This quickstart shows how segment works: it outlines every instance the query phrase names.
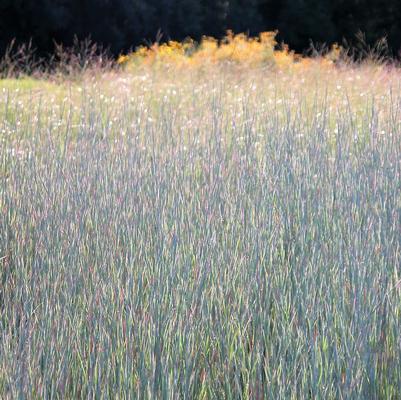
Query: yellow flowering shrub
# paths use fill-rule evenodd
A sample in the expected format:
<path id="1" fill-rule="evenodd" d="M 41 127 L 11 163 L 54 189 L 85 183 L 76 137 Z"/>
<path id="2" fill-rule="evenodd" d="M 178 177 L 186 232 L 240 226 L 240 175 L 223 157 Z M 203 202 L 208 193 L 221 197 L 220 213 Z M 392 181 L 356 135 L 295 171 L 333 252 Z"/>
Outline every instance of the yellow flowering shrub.
<path id="1" fill-rule="evenodd" d="M 140 46 L 133 52 L 127 55 L 122 55 L 117 59 L 118 64 L 124 67 L 147 66 L 168 66 L 194 68 L 212 64 L 230 64 L 248 66 L 260 66 L 267 65 L 281 69 L 298 68 L 309 65 L 312 61 L 294 53 L 285 44 L 278 50 L 276 39 L 277 31 L 260 33 L 258 37 L 250 37 L 243 33 L 235 34 L 229 30 L 224 38 L 219 41 L 212 37 L 204 36 L 199 43 L 195 43 L 192 39 L 188 39 L 183 42 L 171 41 L 162 44 L 156 43 L 149 47 Z M 339 57 L 341 53 L 341 47 L 335 44 L 327 55 L 318 59 L 325 66 L 332 65 Z"/>

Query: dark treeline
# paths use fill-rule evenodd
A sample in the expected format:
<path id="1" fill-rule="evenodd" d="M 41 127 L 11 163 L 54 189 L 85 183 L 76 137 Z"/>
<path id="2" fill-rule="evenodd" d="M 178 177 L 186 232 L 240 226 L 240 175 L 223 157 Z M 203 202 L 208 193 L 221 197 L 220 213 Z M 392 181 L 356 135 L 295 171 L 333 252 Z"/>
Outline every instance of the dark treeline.
<path id="1" fill-rule="evenodd" d="M 343 38 L 351 42 L 358 31 L 364 32 L 368 43 L 372 43 L 385 36 L 394 55 L 398 55 L 401 42 L 401 0 L 395 0 L 0 0 L 0 53 L 3 53 L 10 41 L 14 38 L 20 43 L 32 40 L 33 44 L 42 55 L 54 50 L 54 42 L 71 45 L 75 35 L 79 38 L 91 37 L 93 41 L 102 44 L 116 54 L 141 44 L 152 42 L 156 39 L 158 31 L 162 33 L 162 40 L 172 39 L 181 40 L 188 36 L 198 39 L 203 35 L 212 35 L 220 38 L 227 29 L 254 34 L 262 31 L 279 29 L 278 39 L 289 44 L 291 48 L 301 52 L 309 46 L 311 40 L 315 43 L 325 43 L 342 42 Z"/>

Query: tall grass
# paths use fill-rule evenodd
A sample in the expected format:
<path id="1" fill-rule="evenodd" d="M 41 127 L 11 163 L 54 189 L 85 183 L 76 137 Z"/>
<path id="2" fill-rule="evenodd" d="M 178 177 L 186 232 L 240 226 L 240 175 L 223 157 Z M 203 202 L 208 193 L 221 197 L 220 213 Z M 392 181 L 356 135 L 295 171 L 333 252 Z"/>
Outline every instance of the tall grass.
<path id="1" fill-rule="evenodd" d="M 3 81 L 0 91 L 0 394 L 1 398 L 280 399 L 398 399 L 401 392 L 401 186 L 401 121 L 400 74 L 397 69 L 372 65 L 328 68 L 318 64 L 289 72 L 266 68 L 239 70 L 212 67 L 194 72 L 147 70 L 136 73 L 113 73 L 68 84 L 37 84 L 21 90 Z"/>

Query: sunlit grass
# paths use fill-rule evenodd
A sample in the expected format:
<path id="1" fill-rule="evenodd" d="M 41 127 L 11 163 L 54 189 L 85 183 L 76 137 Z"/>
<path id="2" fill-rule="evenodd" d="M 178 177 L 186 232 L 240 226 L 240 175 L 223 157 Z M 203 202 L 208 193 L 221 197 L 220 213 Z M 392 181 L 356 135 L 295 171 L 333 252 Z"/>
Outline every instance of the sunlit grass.
<path id="1" fill-rule="evenodd" d="M 197 69 L 150 65 L 64 83 L 0 81 L 0 398 L 198 398 L 303 399 L 372 398 L 397 399 L 401 390 L 401 270 L 401 216 L 400 157 L 401 151 L 400 74 L 397 69 L 381 65 L 342 66 L 305 60 L 301 68 L 281 69 L 268 64 L 248 66 L 211 64 Z"/>

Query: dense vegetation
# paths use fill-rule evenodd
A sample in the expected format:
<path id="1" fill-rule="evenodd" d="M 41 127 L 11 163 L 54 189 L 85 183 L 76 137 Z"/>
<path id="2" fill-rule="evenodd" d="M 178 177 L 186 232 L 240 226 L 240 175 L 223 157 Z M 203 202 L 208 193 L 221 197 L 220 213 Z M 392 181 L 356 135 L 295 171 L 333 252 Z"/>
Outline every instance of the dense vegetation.
<path id="1" fill-rule="evenodd" d="M 202 57 L 189 58 L 182 54 L 183 43 L 148 49 L 126 57 L 120 70 L 88 70 L 72 80 L 51 76 L 45 81 L 30 78 L 0 80 L 0 399 L 28 398 L 253 399 L 399 399 L 401 388 L 401 96 L 401 72 L 395 67 L 365 62 L 357 66 L 334 63 L 328 58 L 296 61 L 286 51 L 265 54 L 273 37 L 261 35 L 261 41 L 250 41 L 240 36 L 218 49 L 210 39 L 204 45 Z"/>
<path id="2" fill-rule="evenodd" d="M 372 43 L 386 35 L 394 54 L 399 51 L 401 40 L 401 2 L 397 0 L 203 0 L 22 0 L 1 0 L 0 5 L 0 55 L 14 37 L 20 42 L 25 42 L 32 38 L 35 46 L 43 53 L 53 52 L 53 40 L 70 46 L 75 35 L 82 39 L 90 35 L 94 41 L 109 46 L 115 54 L 144 43 L 144 39 L 154 41 L 160 28 L 164 39 L 180 40 L 188 36 L 198 39 L 203 35 L 222 36 L 228 28 L 238 32 L 247 32 L 254 34 L 261 31 L 280 29 L 281 34 L 279 38 L 289 44 L 291 48 L 300 51 L 308 47 L 310 38 L 315 42 L 341 42 L 344 37 L 351 41 L 359 30 L 366 33 L 366 41 Z"/>

